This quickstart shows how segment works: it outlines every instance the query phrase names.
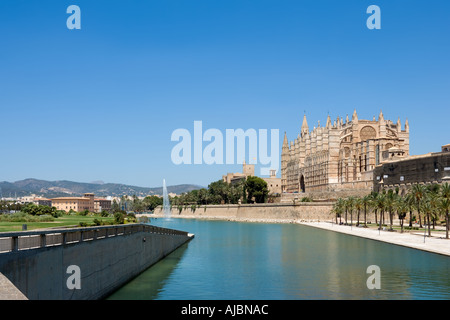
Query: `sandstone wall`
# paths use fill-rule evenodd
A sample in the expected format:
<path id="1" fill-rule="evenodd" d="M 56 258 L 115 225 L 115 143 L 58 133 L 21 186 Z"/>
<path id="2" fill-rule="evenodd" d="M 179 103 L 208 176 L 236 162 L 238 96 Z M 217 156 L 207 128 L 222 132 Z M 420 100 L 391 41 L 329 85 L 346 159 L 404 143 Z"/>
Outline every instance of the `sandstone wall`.
<path id="1" fill-rule="evenodd" d="M 312 202 L 308 203 L 296 203 L 295 205 L 287 203 L 256 204 L 234 205 L 204 205 L 197 207 L 193 210 L 190 206 L 183 207 L 181 211 L 174 206 L 172 209 L 172 216 L 182 218 L 194 218 L 217 219 L 225 220 L 275 222 L 304 221 L 330 221 L 335 219 L 335 215 L 331 214 L 332 202 Z M 163 214 L 160 208 L 156 208 L 153 216 L 162 218 Z M 368 214 L 368 220 L 374 221 L 374 214 Z M 356 222 L 356 212 L 353 215 L 353 221 Z M 361 212 L 360 221 L 363 221 L 363 212 Z M 348 221 L 350 221 L 350 215 L 348 215 Z M 342 216 L 342 221 L 345 219 Z"/>

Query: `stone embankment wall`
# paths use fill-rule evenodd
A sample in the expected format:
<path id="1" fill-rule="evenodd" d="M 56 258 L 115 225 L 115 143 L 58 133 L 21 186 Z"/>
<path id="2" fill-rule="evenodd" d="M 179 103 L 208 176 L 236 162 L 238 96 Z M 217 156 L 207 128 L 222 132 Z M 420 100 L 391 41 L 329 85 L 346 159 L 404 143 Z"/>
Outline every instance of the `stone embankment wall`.
<path id="1" fill-rule="evenodd" d="M 172 217 L 187 218 L 199 218 L 244 221 L 279 222 L 312 221 L 330 221 L 335 219 L 335 215 L 331 213 L 333 202 L 300 202 L 295 204 L 281 203 L 231 205 L 204 205 L 198 206 L 194 209 L 189 206 L 184 206 L 181 211 L 174 205 L 171 212 Z M 154 212 L 154 216 L 163 216 L 162 210 L 158 207 Z M 368 214 L 367 220 L 374 222 L 374 214 Z M 356 222 L 357 216 L 355 212 L 353 214 L 353 221 Z M 360 221 L 363 221 L 363 212 L 360 213 Z M 349 213 L 347 218 L 350 223 L 350 217 Z"/>
<path id="2" fill-rule="evenodd" d="M 9 233 L 0 233 L 0 249 L 7 250 L 0 253 L 0 272 L 19 290 L 30 300 L 41 300 L 102 299 L 149 267 L 194 237 L 186 232 L 139 224 L 120 227 L 107 227 L 70 229 L 62 231 L 36 231 Z M 68 266 L 77 266 L 79 270 L 80 288 L 69 288 L 67 282 L 76 283 L 74 279 L 75 273 Z"/>

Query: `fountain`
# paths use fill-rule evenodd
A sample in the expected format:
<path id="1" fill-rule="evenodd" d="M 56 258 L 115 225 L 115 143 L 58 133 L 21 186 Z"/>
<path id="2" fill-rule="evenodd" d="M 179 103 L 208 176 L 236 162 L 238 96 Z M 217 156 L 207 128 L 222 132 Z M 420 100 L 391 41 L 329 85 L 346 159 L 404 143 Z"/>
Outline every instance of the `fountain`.
<path id="1" fill-rule="evenodd" d="M 163 179 L 163 206 L 164 218 L 166 219 L 170 219 L 171 217 L 171 210 L 170 201 L 168 195 L 165 179 Z"/>

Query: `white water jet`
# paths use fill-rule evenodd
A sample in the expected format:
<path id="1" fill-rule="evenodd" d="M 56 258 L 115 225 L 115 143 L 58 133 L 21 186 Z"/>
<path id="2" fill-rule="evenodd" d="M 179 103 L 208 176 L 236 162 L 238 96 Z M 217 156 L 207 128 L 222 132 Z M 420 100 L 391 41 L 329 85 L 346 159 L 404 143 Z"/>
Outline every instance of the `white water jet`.
<path id="1" fill-rule="evenodd" d="M 163 206 L 164 218 L 166 219 L 170 219 L 171 217 L 171 210 L 170 201 L 168 195 L 165 179 L 163 179 Z"/>

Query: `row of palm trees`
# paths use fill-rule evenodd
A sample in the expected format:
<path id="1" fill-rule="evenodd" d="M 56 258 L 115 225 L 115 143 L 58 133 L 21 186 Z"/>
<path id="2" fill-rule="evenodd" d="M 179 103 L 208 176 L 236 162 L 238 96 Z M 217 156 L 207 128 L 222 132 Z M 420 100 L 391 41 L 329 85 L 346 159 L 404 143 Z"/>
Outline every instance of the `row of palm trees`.
<path id="1" fill-rule="evenodd" d="M 418 184 L 413 184 L 405 195 L 399 195 L 398 188 L 395 190 L 384 190 L 381 193 L 375 192 L 362 197 L 352 196 L 345 198 L 338 198 L 333 206 L 332 213 L 334 213 L 336 218 L 336 224 L 339 217 L 341 225 L 343 216 L 346 224 L 349 216 L 352 226 L 354 214 L 356 214 L 357 221 L 356 225 L 360 225 L 361 217 L 363 220 L 363 226 L 367 228 L 367 214 L 371 212 L 375 213 L 375 219 L 380 229 L 385 222 L 385 214 L 388 214 L 390 230 L 393 230 L 393 222 L 395 214 L 399 219 L 402 233 L 405 219 L 409 212 L 409 227 L 411 227 L 414 219 L 412 215 L 416 213 L 420 229 L 424 224 L 428 226 L 428 236 L 431 236 L 431 221 L 435 227 L 435 221 L 441 217 L 445 217 L 446 234 L 446 238 L 449 239 L 449 221 L 450 199 L 450 186 L 447 182 L 441 185 L 437 184 L 426 185 Z"/>

